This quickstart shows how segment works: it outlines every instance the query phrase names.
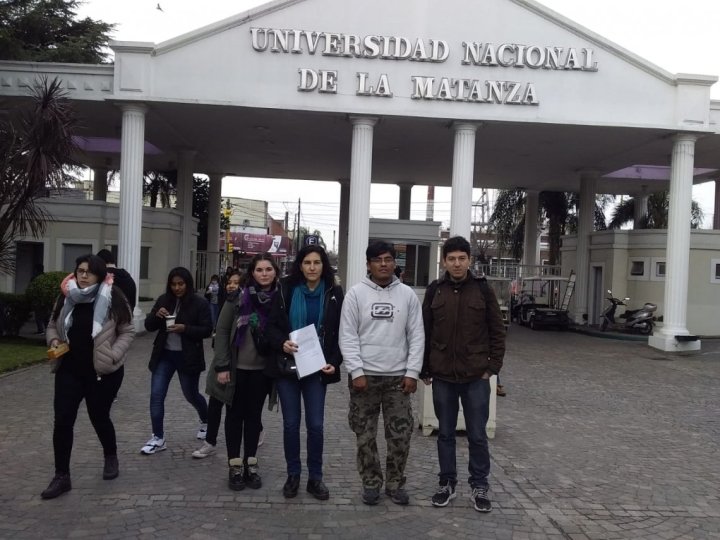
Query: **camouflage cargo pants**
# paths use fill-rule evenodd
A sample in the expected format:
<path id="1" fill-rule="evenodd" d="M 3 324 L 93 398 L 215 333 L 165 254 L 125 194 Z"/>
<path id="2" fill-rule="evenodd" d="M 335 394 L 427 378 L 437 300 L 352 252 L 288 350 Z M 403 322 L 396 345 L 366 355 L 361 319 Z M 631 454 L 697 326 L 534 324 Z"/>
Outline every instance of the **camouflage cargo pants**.
<path id="1" fill-rule="evenodd" d="M 405 483 L 404 475 L 413 427 L 411 396 L 403 393 L 398 387 L 404 377 L 366 376 L 368 383 L 367 391 L 359 392 L 350 388 L 349 426 L 357 437 L 357 467 L 363 483 L 363 487 L 380 489 L 383 485 L 383 476 L 376 442 L 379 415 L 382 410 L 385 429 L 386 451 L 386 477 L 385 488 L 396 489 Z"/>

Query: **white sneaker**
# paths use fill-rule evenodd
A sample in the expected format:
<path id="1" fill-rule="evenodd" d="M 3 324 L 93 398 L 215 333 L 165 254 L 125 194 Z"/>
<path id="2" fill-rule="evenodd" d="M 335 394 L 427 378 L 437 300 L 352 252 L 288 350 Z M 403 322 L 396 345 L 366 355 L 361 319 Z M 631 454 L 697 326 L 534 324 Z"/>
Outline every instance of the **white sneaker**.
<path id="1" fill-rule="evenodd" d="M 258 448 L 262 446 L 264 442 L 265 434 L 264 430 L 263 430 L 259 432 Z"/>
<path id="2" fill-rule="evenodd" d="M 167 449 L 164 438 L 159 438 L 153 434 L 152 438 L 141 448 L 141 454 L 150 455 Z"/>
<path id="3" fill-rule="evenodd" d="M 200 440 L 205 440 L 207 432 L 207 423 L 201 423 L 197 433 L 196 438 Z"/>
<path id="4" fill-rule="evenodd" d="M 202 459 L 211 455 L 215 454 L 216 450 L 216 446 L 204 441 L 201 447 L 197 450 L 192 453 L 192 457 L 198 459 Z"/>

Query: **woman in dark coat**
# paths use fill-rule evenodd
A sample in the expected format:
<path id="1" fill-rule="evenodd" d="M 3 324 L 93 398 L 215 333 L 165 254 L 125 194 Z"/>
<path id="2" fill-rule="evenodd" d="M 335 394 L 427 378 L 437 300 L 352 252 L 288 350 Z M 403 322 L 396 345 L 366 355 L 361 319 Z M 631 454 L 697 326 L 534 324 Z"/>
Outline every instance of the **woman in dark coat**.
<path id="1" fill-rule="evenodd" d="M 300 438 L 301 400 L 304 404 L 307 435 L 307 459 L 308 473 L 307 492 L 320 500 L 328 500 L 329 492 L 323 481 L 323 432 L 326 384 L 340 381 L 339 371 L 342 358 L 338 344 L 338 333 L 343 294 L 341 287 L 335 284 L 334 276 L 326 253 L 322 247 L 310 244 L 298 252 L 290 275 L 282 280 L 279 292 L 275 296 L 265 335 L 268 342 L 274 351 L 291 355 L 298 351 L 298 345 L 289 339 L 289 332 L 314 324 L 320 340 L 326 364 L 320 371 L 300 379 L 295 375 L 281 376 L 274 363 L 269 363 L 267 373 L 276 378 L 276 387 L 282 410 L 284 447 L 288 478 L 283 488 L 283 493 L 286 498 L 296 497 L 299 487 L 301 470 L 300 449 Z"/>
<path id="2" fill-rule="evenodd" d="M 159 297 L 145 321 L 145 329 L 150 332 L 158 331 L 154 344 L 149 366 L 152 373 L 151 384 L 150 409 L 153 437 L 141 448 L 141 453 L 149 455 L 166 449 L 163 421 L 164 417 L 164 403 L 170 381 L 177 371 L 184 398 L 197 410 L 200 422 L 197 438 L 204 439 L 207 431 L 207 402 L 198 390 L 200 372 L 205 370 L 203 340 L 212 334 L 212 324 L 209 305 L 205 299 L 195 294 L 192 275 L 186 268 L 178 267 L 171 270 L 168 277 L 166 293 Z"/>

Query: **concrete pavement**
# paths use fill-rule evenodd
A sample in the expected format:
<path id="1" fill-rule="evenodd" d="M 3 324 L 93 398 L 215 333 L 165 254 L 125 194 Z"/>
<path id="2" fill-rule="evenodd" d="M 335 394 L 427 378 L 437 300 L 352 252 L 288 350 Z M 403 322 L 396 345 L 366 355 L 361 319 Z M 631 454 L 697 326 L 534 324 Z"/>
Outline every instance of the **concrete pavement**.
<path id="1" fill-rule="evenodd" d="M 148 360 L 153 336 L 138 336 L 132 348 L 125 379 L 113 416 L 118 434 L 120 475 L 115 481 L 102 481 L 102 451 L 83 407 L 79 411 L 72 461 L 72 491 L 52 501 L 41 501 L 40 494 L 53 475 L 52 428 L 53 378 L 44 364 L 0 378 L 0 538 L 280 538 L 368 538 L 631 539 L 720 538 L 720 343 L 705 340 L 701 354 L 678 358 L 651 349 L 641 343 L 612 341 L 573 333 L 536 332 L 513 325 L 508 336 L 508 351 L 502 377 L 509 396 L 498 399 L 498 428 L 490 449 L 493 457 L 491 482 L 492 514 L 480 514 L 471 508 L 466 480 L 467 446 L 464 437 L 458 439 L 459 497 L 446 509 L 432 508 L 429 499 L 437 484 L 436 437 L 414 432 L 407 474 L 411 505 L 398 508 L 384 498 L 377 507 L 367 507 L 360 501 L 360 483 L 355 468 L 354 437 L 347 426 L 347 388 L 341 383 L 329 387 L 326 412 L 325 479 L 332 495 L 329 501 L 320 503 L 304 492 L 304 474 L 299 497 L 288 502 L 280 494 L 285 475 L 279 412 L 265 412 L 266 441 L 258 454 L 264 483 L 261 490 L 228 491 L 222 427 L 217 456 L 193 461 L 190 453 L 200 445 L 195 438 L 197 420 L 174 379 L 166 404 L 166 434 L 168 450 L 152 456 L 140 456 L 139 449 L 150 436 Z"/>

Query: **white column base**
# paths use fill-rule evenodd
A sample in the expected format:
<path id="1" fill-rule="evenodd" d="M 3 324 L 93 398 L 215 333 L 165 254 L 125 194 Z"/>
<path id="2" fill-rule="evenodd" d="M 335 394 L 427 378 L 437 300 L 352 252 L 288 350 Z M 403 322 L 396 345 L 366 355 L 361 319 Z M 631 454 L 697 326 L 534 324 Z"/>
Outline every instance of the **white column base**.
<path id="1" fill-rule="evenodd" d="M 674 336 L 657 333 L 657 334 L 650 336 L 648 340 L 648 345 L 656 349 L 668 352 L 682 352 L 697 351 L 701 349 L 701 340 L 691 341 L 678 341 Z"/>
<path id="2" fill-rule="evenodd" d="M 135 329 L 136 335 L 142 335 L 146 333 L 144 325 L 144 321 L 146 318 L 145 314 L 139 307 L 135 306 L 133 313 L 133 322 Z"/>

